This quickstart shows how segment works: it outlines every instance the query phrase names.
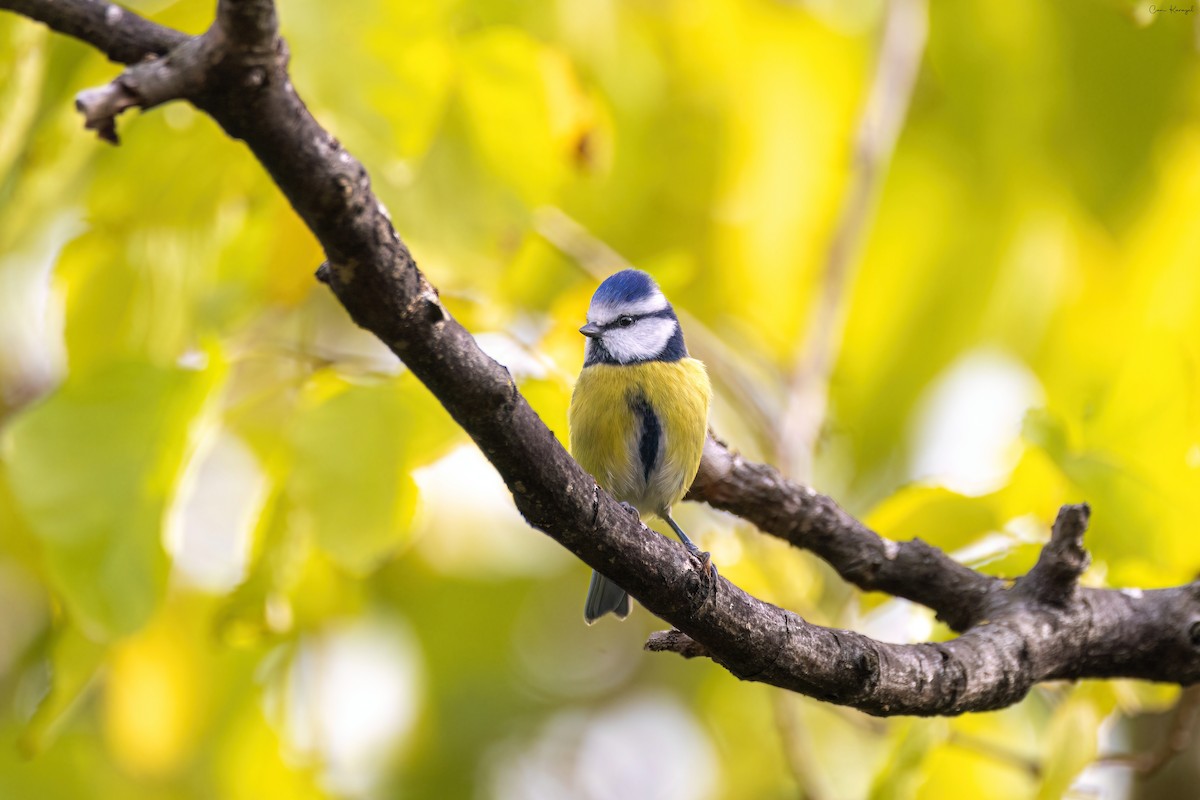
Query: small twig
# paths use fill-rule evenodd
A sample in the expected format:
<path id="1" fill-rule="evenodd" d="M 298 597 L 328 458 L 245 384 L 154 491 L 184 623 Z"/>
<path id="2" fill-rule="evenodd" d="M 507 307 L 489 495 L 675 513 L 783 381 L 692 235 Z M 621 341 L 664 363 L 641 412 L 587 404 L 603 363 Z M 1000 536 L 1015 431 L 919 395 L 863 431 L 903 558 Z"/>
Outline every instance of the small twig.
<path id="1" fill-rule="evenodd" d="M 779 426 L 779 459 L 785 473 L 801 481 L 810 480 L 816 443 L 826 416 L 829 379 L 841 341 L 844 312 L 844 301 L 887 166 L 905 118 L 924 50 L 928 26 L 927 0 L 889 0 L 879 58 L 863 112 L 854 149 L 853 174 L 824 260 L 820 288 L 811 310 L 807 338 L 790 376 L 787 406 Z"/>
<path id="2" fill-rule="evenodd" d="M 974 735 L 951 729 L 947 735 L 947 743 L 964 749 L 968 749 L 1002 763 L 1009 764 L 1036 778 L 1042 774 L 1042 765 L 1036 759 L 1005 746 Z M 887 721 L 867 716 L 846 707 L 835 707 L 835 711 L 841 718 L 872 735 L 879 737 L 887 735 L 891 724 Z"/>
<path id="3" fill-rule="evenodd" d="M 666 631 L 660 631 L 651 633 L 643 648 L 649 652 L 671 652 L 679 655 L 686 659 L 701 657 L 710 657 L 708 651 L 701 645 L 679 630 L 674 629 Z"/>
<path id="4" fill-rule="evenodd" d="M 184 39 L 160 57 L 154 54 L 131 66 L 107 85 L 79 92 L 74 103 L 85 118 L 85 127 L 96 131 L 100 138 L 113 144 L 119 144 L 115 118 L 127 109 L 135 107 L 147 109 L 178 99 L 197 100 L 202 92 L 211 88 L 213 69 L 221 67 L 243 68 L 242 86 L 248 89 L 258 88 L 266 79 L 265 64 L 277 56 L 277 22 L 274 4 L 271 0 L 219 0 L 215 24 L 203 35 Z M 134 17 L 116 6 L 110 6 L 105 16 L 107 21 L 127 23 Z"/>
<path id="5" fill-rule="evenodd" d="M 81 91 L 75 97 L 75 107 L 84 115 L 86 128 L 96 131 L 100 138 L 113 144 L 119 144 L 116 128 L 116 117 L 127 109 L 135 107 L 149 109 L 172 100 L 193 98 L 205 85 L 208 67 L 215 56 L 211 33 L 188 39 L 162 57 L 153 57 L 127 68 L 122 74 L 106 85 Z"/>
<path id="6" fill-rule="evenodd" d="M 107 85 L 78 92 L 75 102 L 76 109 L 84 115 L 86 128 L 97 132 L 98 137 L 115 145 L 119 144 L 119 138 L 116 131 L 115 118 L 126 109 L 139 105 L 139 100 L 125 82 L 119 78 Z"/>
<path id="7" fill-rule="evenodd" d="M 1042 765 L 1037 759 L 1025 755 L 1005 746 L 980 737 L 958 731 L 950 730 L 947 741 L 951 744 L 978 753 L 994 760 L 1017 768 L 1036 779 L 1041 777 L 1043 769 Z"/>
<path id="8" fill-rule="evenodd" d="M 1200 685 L 1193 685 L 1183 690 L 1175 705 L 1173 717 L 1166 737 L 1156 749 L 1142 753 L 1116 754 L 1100 757 L 1096 764 L 1125 767 L 1134 771 L 1139 777 L 1148 778 L 1155 774 L 1186 749 L 1192 741 L 1200 714 Z"/>
<path id="9" fill-rule="evenodd" d="M 1074 596 L 1080 578 L 1090 563 L 1090 557 L 1083 545 L 1083 539 L 1090 515 L 1090 507 L 1086 504 L 1062 506 L 1053 526 L 1050 541 L 1043 547 L 1037 562 L 1027 575 L 1018 581 L 1018 588 L 1044 602 L 1054 605 L 1062 606 Z"/>
<path id="10" fill-rule="evenodd" d="M 775 691 L 772 698 L 776 727 L 779 732 L 786 762 L 805 800 L 822 800 L 833 797 L 835 793 L 816 762 L 812 738 L 799 716 L 798 706 L 803 700 L 785 692 Z"/>
<path id="11" fill-rule="evenodd" d="M 553 206 L 543 206 L 534 210 L 532 218 L 533 230 L 596 280 L 602 280 L 612 273 L 632 266 L 629 261 L 608 244 L 596 236 L 583 225 L 560 209 Z"/>

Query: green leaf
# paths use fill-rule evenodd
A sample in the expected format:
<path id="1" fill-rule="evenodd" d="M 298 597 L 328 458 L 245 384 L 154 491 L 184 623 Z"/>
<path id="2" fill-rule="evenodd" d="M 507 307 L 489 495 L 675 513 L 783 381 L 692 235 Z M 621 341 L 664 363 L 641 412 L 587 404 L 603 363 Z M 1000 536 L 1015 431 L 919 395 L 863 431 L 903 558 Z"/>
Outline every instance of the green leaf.
<path id="1" fill-rule="evenodd" d="M 1076 688 L 1055 710 L 1049 724 L 1043 751 L 1049 755 L 1044 764 L 1043 780 L 1037 795 L 1038 800 L 1052 800 L 1063 797 L 1080 772 L 1096 758 L 1098 750 L 1098 729 L 1102 721 L 1113 709 L 1115 701 L 1111 686 L 1092 683 Z"/>
<path id="2" fill-rule="evenodd" d="M 1041 448 L 1053 459 L 1061 464 L 1067 457 L 1071 449 L 1069 432 L 1063 420 L 1046 409 L 1039 408 L 1028 411 L 1022 425 L 1022 435 L 1025 440 Z"/>
<path id="3" fill-rule="evenodd" d="M 161 522 L 188 443 L 188 425 L 214 384 L 215 369 L 197 372 L 133 362 L 107 368 L 83 381 L 70 381 L 41 403 L 20 414 L 3 434 L 2 452 L 16 504 L 29 529 L 42 546 L 51 583 L 66 604 L 71 616 L 91 638 L 103 640 L 133 631 L 144 623 L 160 601 L 165 582 L 167 561 L 161 542 Z"/>
<path id="4" fill-rule="evenodd" d="M 542 44 L 519 29 L 498 26 L 472 37 L 463 45 L 460 78 L 461 96 L 472 140 L 490 170 L 513 187 L 526 202 L 544 202 L 566 177 L 573 148 L 590 124 L 590 105 L 578 86 L 571 64 L 560 52 Z"/>
<path id="5" fill-rule="evenodd" d="M 971 543 L 980 537 L 1001 527 L 1002 523 L 989 499 L 968 497 L 938 486 L 909 485 L 901 489 L 877 506 L 863 520 L 883 536 L 898 541 L 920 538 L 944 550 L 953 550 Z"/>
<path id="6" fill-rule="evenodd" d="M 49 649 L 50 686 L 21 735 L 18 743 L 22 752 L 31 756 L 43 752 L 51 743 L 92 686 L 108 648 L 89 640 L 77 627 L 69 624 L 57 633 Z"/>
<path id="7" fill-rule="evenodd" d="M 450 440 L 448 418 L 411 376 L 375 385 L 353 385 L 330 373 L 321 373 L 310 384 L 293 432 L 295 464 L 292 487 L 297 509 L 303 509 L 314 530 L 317 544 L 344 568 L 360 574 L 371 570 L 388 554 L 409 542 L 417 495 L 410 469 L 435 458 Z"/>

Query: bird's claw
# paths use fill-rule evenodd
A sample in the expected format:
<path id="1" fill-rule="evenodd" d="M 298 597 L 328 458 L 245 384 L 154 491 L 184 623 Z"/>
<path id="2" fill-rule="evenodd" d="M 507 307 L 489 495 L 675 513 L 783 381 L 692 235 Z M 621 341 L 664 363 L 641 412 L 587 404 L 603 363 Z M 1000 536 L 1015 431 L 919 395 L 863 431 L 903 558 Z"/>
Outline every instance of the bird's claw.
<path id="1" fill-rule="evenodd" d="M 633 506 L 629 503 L 625 501 L 621 501 L 620 504 L 623 509 L 632 515 L 636 518 L 640 520 L 640 512 Z"/>
<path id="2" fill-rule="evenodd" d="M 710 571 L 714 582 L 719 579 L 719 574 L 717 568 L 712 560 L 711 553 L 701 550 L 693 544 L 689 549 L 690 554 L 700 562 L 701 570 Z"/>

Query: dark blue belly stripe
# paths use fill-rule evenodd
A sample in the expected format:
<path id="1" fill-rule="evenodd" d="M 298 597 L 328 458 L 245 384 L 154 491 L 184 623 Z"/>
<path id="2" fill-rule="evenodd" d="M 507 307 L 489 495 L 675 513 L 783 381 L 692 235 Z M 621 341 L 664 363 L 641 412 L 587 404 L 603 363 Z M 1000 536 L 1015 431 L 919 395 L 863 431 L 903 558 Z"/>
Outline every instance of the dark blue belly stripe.
<path id="1" fill-rule="evenodd" d="M 658 459 L 661 434 L 661 427 L 659 419 L 647 399 L 640 395 L 630 401 L 630 405 L 636 416 L 641 418 L 641 434 L 639 442 L 639 456 L 643 470 L 644 480 L 648 482 Z"/>

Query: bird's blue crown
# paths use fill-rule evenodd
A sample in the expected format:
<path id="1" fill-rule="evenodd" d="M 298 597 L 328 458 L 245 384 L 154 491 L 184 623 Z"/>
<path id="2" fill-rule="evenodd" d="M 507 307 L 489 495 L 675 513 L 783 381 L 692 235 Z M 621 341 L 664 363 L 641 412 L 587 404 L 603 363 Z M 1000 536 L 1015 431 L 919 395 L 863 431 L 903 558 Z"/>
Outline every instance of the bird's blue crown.
<path id="1" fill-rule="evenodd" d="M 618 272 L 605 279 L 596 290 L 592 301 L 615 306 L 622 305 L 646 298 L 657 292 L 658 288 L 653 279 L 646 273 L 639 270 L 630 268 Z"/>

